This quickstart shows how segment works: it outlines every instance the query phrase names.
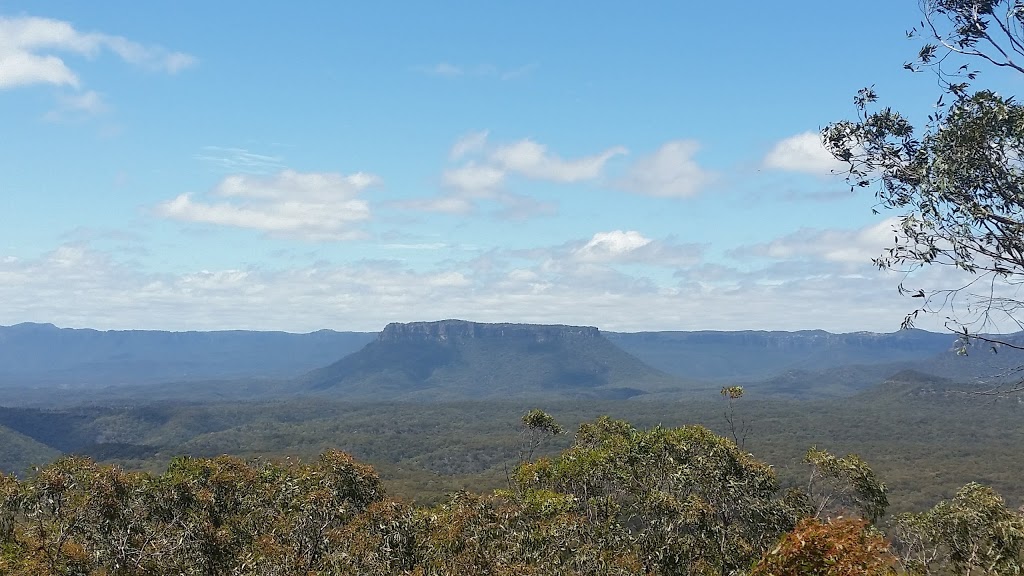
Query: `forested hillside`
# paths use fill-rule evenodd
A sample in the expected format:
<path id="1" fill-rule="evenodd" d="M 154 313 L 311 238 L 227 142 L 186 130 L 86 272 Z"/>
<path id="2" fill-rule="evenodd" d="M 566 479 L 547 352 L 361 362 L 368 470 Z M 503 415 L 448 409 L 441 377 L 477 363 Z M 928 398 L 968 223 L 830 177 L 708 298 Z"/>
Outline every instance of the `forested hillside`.
<path id="1" fill-rule="evenodd" d="M 160 475 L 127 472 L 77 457 L 65 458 L 37 470 L 24 481 L 0 475 L 0 568 L 6 574 L 345 574 L 742 574 L 889 574 L 895 571 L 1016 573 L 1024 550 L 1024 516 L 1007 508 L 993 490 L 971 483 L 928 511 L 895 516 L 881 534 L 889 490 L 862 459 L 810 449 L 804 457 L 807 484 L 783 490 L 772 467 L 701 426 L 637 429 L 625 421 L 602 418 L 580 425 L 570 446 L 558 455 L 531 461 L 533 451 L 564 430 L 552 417 L 535 409 L 523 417 L 519 464 L 510 471 L 504 489 L 491 494 L 458 492 L 432 508 L 391 501 L 374 470 L 330 449 L 309 462 L 176 457 Z"/>
<path id="2" fill-rule="evenodd" d="M 220 455 L 310 458 L 327 449 L 341 449 L 376 467 L 392 495 L 409 501 L 436 502 L 455 489 L 483 492 L 503 486 L 506 471 L 516 460 L 520 442 L 514 422 L 531 402 L 359 403 L 319 398 L 304 400 L 186 404 L 162 402 L 129 406 L 95 406 L 56 410 L 0 409 L 0 423 L 30 449 L 13 452 L 4 471 L 25 477 L 32 465 L 46 464 L 58 453 L 87 455 L 104 462 L 116 462 L 129 469 L 162 470 L 174 456 L 214 457 Z M 858 396 L 837 401 L 774 401 L 747 394 L 733 404 L 738 435 L 748 449 L 775 467 L 784 485 L 799 485 L 803 480 L 802 454 L 813 445 L 837 452 L 861 454 L 888 482 L 894 511 L 921 510 L 972 480 L 996 487 L 1014 506 L 1024 504 L 1024 495 L 1015 470 L 1024 469 L 1024 429 L 1017 425 L 1024 408 L 1015 398 L 996 402 L 942 389 L 946 383 L 907 374 Z M 710 397 L 656 402 L 576 400 L 552 402 L 543 406 L 569 428 L 604 414 L 625 419 L 640 427 L 700 425 L 732 438 L 726 417 L 727 403 L 716 391 Z M 549 444 L 549 449 L 565 448 L 563 436 Z"/>

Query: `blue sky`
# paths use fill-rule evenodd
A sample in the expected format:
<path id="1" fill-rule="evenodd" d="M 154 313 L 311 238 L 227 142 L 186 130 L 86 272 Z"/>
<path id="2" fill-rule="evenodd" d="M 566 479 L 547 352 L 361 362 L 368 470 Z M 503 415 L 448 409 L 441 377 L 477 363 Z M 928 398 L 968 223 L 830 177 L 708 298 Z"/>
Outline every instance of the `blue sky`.
<path id="1" fill-rule="evenodd" d="M 811 0 L 727 6 L 712 3 L 496 2 L 254 4 L 247 2 L 0 2 L 0 293 L 0 324 L 35 321 L 75 327 L 168 329 L 377 330 L 388 322 L 449 318 L 595 325 L 608 330 L 778 329 L 895 330 L 912 303 L 896 294 L 897 277 L 876 272 L 870 262 L 890 236 L 890 214 L 873 215 L 871 194 L 851 193 L 816 139 L 820 127 L 852 115 L 855 90 L 872 83 L 888 102 L 924 114 L 936 96 L 934 79 L 900 69 L 919 47 L 904 34 L 919 19 L 916 1 L 869 0 L 856 6 Z"/>

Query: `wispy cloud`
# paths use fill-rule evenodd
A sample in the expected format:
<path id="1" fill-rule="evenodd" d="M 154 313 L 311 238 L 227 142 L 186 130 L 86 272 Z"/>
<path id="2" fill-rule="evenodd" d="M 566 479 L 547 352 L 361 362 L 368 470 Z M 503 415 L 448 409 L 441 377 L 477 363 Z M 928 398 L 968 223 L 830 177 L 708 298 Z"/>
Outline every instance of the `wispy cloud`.
<path id="1" fill-rule="evenodd" d="M 502 80 L 508 81 L 509 80 L 513 80 L 530 74 L 539 68 L 539 64 L 535 63 L 533 63 L 505 70 L 498 73 L 498 77 Z"/>
<path id="2" fill-rule="evenodd" d="M 540 67 L 538 63 L 532 63 L 509 68 L 503 68 L 490 64 L 466 65 L 443 61 L 435 64 L 415 67 L 415 69 L 426 75 L 444 78 L 471 77 L 487 77 L 505 81 L 511 81 L 529 75 Z"/>
<path id="3" fill-rule="evenodd" d="M 464 68 L 447 62 L 441 62 L 431 66 L 420 67 L 420 70 L 429 75 L 444 77 L 453 77 L 462 76 L 465 72 Z"/>
<path id="4" fill-rule="evenodd" d="M 58 107 L 44 115 L 45 120 L 56 122 L 71 119 L 97 115 L 107 111 L 108 107 L 101 95 L 95 91 L 89 90 L 83 92 L 58 96 Z"/>
<path id="5" fill-rule="evenodd" d="M 451 148 L 449 154 L 449 159 L 453 161 L 459 160 L 468 155 L 475 154 L 486 148 L 489 133 L 486 129 L 481 131 L 471 132 L 463 135 L 458 138 Z"/>
<path id="6" fill-rule="evenodd" d="M 445 170 L 442 175 L 442 183 L 444 187 L 457 191 L 468 197 L 488 197 L 493 192 L 500 188 L 506 178 L 507 172 L 500 167 L 487 164 L 478 164 L 474 162 L 470 162 L 456 168 Z"/>
<path id="7" fill-rule="evenodd" d="M 358 173 L 346 176 L 336 173 L 302 173 L 286 170 L 272 176 L 233 175 L 224 179 L 203 199 L 195 200 L 192 194 L 186 193 L 157 206 L 157 213 L 167 218 L 185 221 L 258 230 L 271 234 L 293 237 L 314 241 L 331 240 L 350 240 L 364 236 L 357 224 L 370 218 L 369 204 L 357 196 L 365 189 L 380 182 L 372 174 Z"/>
<path id="8" fill-rule="evenodd" d="M 211 146 L 204 146 L 200 153 L 196 154 L 195 158 L 224 172 L 254 174 L 264 174 L 284 169 L 284 157 L 268 155 L 255 153 L 243 148 Z"/>
<path id="9" fill-rule="evenodd" d="M 415 211 L 461 215 L 472 213 L 476 208 L 476 204 L 472 199 L 451 195 L 441 195 L 428 198 L 421 198 L 399 201 L 394 204 L 400 208 Z"/>
<path id="10" fill-rule="evenodd" d="M 557 204 L 541 200 L 528 195 L 507 192 L 496 195 L 495 199 L 500 208 L 493 213 L 495 217 L 502 220 L 524 220 L 537 217 L 548 217 L 556 215 L 558 211 Z"/>

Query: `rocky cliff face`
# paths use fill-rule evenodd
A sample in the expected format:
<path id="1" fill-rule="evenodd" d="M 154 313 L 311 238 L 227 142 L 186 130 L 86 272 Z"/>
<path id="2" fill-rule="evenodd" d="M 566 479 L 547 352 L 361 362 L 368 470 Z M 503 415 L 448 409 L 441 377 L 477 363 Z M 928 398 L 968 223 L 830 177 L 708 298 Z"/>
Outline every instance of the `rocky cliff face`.
<path id="1" fill-rule="evenodd" d="M 464 340 L 501 338 L 530 340 L 538 343 L 572 339 L 595 339 L 601 336 L 599 330 L 594 327 L 555 325 L 542 325 L 499 323 L 495 324 L 471 322 L 462 320 L 442 320 L 431 322 L 396 323 L 388 324 L 378 337 L 380 342 L 416 342 L 431 341 L 444 343 Z"/>

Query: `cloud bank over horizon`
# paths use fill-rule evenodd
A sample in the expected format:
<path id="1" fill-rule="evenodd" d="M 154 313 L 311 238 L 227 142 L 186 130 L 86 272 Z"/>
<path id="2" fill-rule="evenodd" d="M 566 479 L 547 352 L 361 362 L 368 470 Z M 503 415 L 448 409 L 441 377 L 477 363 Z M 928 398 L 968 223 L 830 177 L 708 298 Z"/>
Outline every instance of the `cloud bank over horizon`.
<path id="1" fill-rule="evenodd" d="M 880 248 L 878 226 L 846 231 L 807 230 L 766 243 L 737 248 L 735 266 L 704 261 L 701 246 L 645 237 L 637 231 L 608 231 L 562 245 L 519 251 L 487 251 L 421 271 L 397 261 L 367 261 L 282 268 L 199 270 L 176 274 L 146 272 L 114 254 L 93 248 L 86 242 L 64 245 L 33 260 L 10 258 L 0 261 L 0 296 L 7 304 L 0 316 L 0 325 L 26 321 L 49 322 L 68 327 L 189 330 L 247 329 L 301 332 L 322 329 L 377 331 L 387 323 L 458 318 L 486 322 L 510 322 L 584 324 L 611 331 L 772 329 L 777 330 L 825 329 L 832 331 L 895 331 L 912 303 L 906 298 L 894 298 L 896 277 L 876 270 L 859 257 Z"/>

